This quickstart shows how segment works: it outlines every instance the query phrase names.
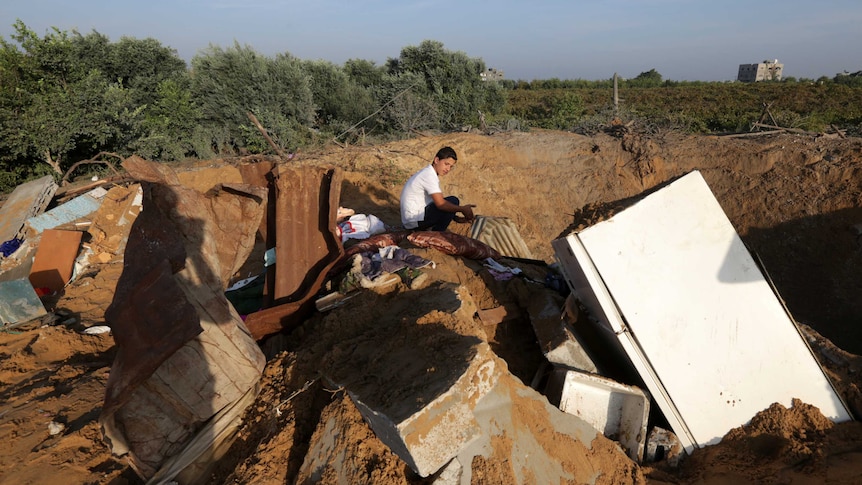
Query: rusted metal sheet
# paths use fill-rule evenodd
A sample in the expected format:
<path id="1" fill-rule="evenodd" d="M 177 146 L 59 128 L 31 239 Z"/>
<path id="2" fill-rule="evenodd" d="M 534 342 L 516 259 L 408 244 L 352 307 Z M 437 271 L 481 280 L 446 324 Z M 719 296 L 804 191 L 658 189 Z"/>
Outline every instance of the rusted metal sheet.
<path id="1" fill-rule="evenodd" d="M 260 234 L 263 240 L 267 242 L 267 249 L 275 246 L 274 233 L 272 239 L 272 246 L 269 243 L 267 228 L 274 225 L 274 212 L 267 209 L 275 206 L 276 194 L 274 182 L 275 178 L 273 171 L 275 164 L 270 161 L 261 161 L 254 163 L 244 163 L 239 165 L 238 169 L 242 177 L 243 183 L 268 189 L 268 195 L 264 205 L 266 215 L 262 220 L 259 229 Z"/>
<path id="2" fill-rule="evenodd" d="M 250 254 L 256 229 L 263 214 L 261 205 L 266 194 L 262 189 L 245 185 L 219 186 L 207 194 L 179 185 L 175 174 L 168 167 L 131 156 L 122 166 L 143 184 L 143 210 L 132 225 L 124 255 L 124 267 L 113 300 L 105 314 L 117 344 L 117 355 L 111 371 L 100 421 L 115 454 L 129 453 L 131 467 L 144 479 L 151 477 L 172 457 L 178 455 L 202 427 L 221 410 L 233 405 L 257 386 L 266 359 L 223 293 L 229 278 Z"/>
<path id="3" fill-rule="evenodd" d="M 246 324 L 254 337 L 259 339 L 297 325 L 314 310 L 314 297 L 319 290 L 328 272 L 344 253 L 340 239 L 335 231 L 343 172 L 335 167 L 288 166 L 282 165 L 279 169 L 276 185 L 277 194 L 275 208 L 276 259 L 272 307 L 249 315 L 246 319 Z"/>
<path id="4" fill-rule="evenodd" d="M 275 291 L 275 303 L 296 301 L 309 290 L 317 276 L 332 259 L 332 253 L 343 251 L 342 246 L 334 231 L 343 173 L 337 169 L 322 167 L 306 167 L 282 166 L 279 170 L 277 185 L 276 220 L 276 255 L 277 259 Z"/>
<path id="5" fill-rule="evenodd" d="M 50 202 L 58 187 L 51 175 L 19 185 L 10 195 L 0 208 L 0 243 L 6 242 L 16 238 L 21 239 L 23 235 L 25 222 L 31 217 L 43 212 Z"/>
<path id="6" fill-rule="evenodd" d="M 265 202 L 265 215 L 261 221 L 258 231 L 265 244 L 265 250 L 276 248 L 276 232 L 268 229 L 275 227 L 276 188 L 274 171 L 276 164 L 271 161 L 263 160 L 252 163 L 241 163 L 238 168 L 244 183 L 268 189 L 267 198 Z M 263 293 L 262 308 L 272 307 L 275 279 L 275 267 L 270 265 L 266 267 L 266 275 Z"/>

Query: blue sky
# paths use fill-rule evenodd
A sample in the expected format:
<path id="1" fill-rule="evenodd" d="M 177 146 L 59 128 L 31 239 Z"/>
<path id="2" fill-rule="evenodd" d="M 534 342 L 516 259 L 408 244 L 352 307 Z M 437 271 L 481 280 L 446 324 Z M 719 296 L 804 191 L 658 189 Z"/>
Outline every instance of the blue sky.
<path id="1" fill-rule="evenodd" d="M 174 50 L 187 61 L 210 44 L 229 48 L 235 41 L 268 56 L 286 52 L 303 59 L 324 59 L 340 64 L 351 58 L 373 60 L 379 65 L 398 56 L 402 48 L 430 39 L 442 42 L 445 48 L 483 59 L 487 66 L 503 70 L 508 79 L 608 79 L 616 72 L 627 78 L 655 68 L 665 79 L 716 81 L 736 79 L 738 64 L 777 59 L 785 65 L 784 75 L 799 78 L 833 77 L 837 72 L 862 70 L 862 0 L 720 0 L 716 1 L 674 0 L 511 1 L 445 0 L 360 0 L 340 2 L 328 0 L 109 0 L 4 0 L 0 6 L 0 36 L 8 39 L 17 18 L 41 36 L 53 27 L 85 34 L 94 30 L 117 42 L 122 36 L 156 39 Z"/>

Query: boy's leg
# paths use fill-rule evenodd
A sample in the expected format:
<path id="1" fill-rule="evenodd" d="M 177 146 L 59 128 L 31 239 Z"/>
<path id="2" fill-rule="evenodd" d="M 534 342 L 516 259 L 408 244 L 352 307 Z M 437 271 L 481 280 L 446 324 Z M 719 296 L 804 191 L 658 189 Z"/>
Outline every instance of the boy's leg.
<path id="1" fill-rule="evenodd" d="M 454 218 L 455 213 L 442 211 L 436 207 L 433 203 L 432 203 L 425 207 L 425 219 L 418 224 L 418 229 L 422 230 L 445 231 Z M 448 196 L 444 199 L 455 205 L 460 205 L 459 199 L 455 196 Z"/>

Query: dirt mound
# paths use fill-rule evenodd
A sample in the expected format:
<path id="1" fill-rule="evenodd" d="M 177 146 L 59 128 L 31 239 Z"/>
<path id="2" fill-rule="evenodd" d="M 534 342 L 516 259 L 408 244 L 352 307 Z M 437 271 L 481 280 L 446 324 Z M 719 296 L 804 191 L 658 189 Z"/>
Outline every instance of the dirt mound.
<path id="1" fill-rule="evenodd" d="M 859 435 L 853 438 L 844 432 L 832 432 L 834 424 L 822 415 L 819 410 L 798 400 L 794 400 L 791 409 L 776 403 L 756 415 L 747 425 L 731 430 L 718 445 L 707 447 L 697 451 L 683 465 L 681 473 L 687 483 L 727 483 L 734 480 L 743 483 L 854 483 L 862 473 L 862 463 L 858 459 L 862 451 Z M 855 434 L 862 430 L 858 422 L 842 424 L 843 431 L 851 431 Z"/>
<path id="2" fill-rule="evenodd" d="M 377 146 L 339 148 L 300 154 L 292 163 L 337 165 L 346 171 L 340 204 L 359 213 L 374 214 L 391 226 L 399 224 L 398 195 L 406 178 L 427 163 L 440 146 L 452 145 L 459 154 L 458 168 L 442 180 L 443 189 L 476 206 L 476 214 L 511 218 L 535 258 L 553 263 L 551 240 L 653 188 L 693 170 L 699 169 L 742 239 L 761 261 L 793 316 L 800 321 L 814 351 L 857 417 L 861 409 L 862 329 L 856 324 L 862 308 L 858 275 L 862 229 L 862 140 L 786 135 L 749 138 L 691 137 L 671 133 L 650 137 L 634 134 L 585 136 L 548 130 L 487 136 L 465 133 L 419 138 Z M 400 286 L 391 293 L 366 291 L 349 306 L 315 316 L 291 334 L 275 336 L 262 344 L 269 357 L 260 395 L 248 414 L 238 439 L 214 472 L 212 483 L 283 483 L 303 478 L 335 482 L 331 470 L 304 476 L 302 466 L 309 449 L 344 458 L 351 483 L 426 483 L 376 437 L 332 376 L 361 385 L 407 379 L 420 386 L 430 373 L 416 353 L 460 359 L 465 337 L 486 341 L 515 377 L 528 385 L 543 359 L 525 317 L 490 326 L 457 324 L 442 314 L 423 318 L 404 296 L 409 290 Z M 56 305 L 68 317 L 48 327 L 26 327 L 0 334 L 0 430 L 6 444 L 0 460 L 0 480 L 4 483 L 43 483 L 61 476 L 69 483 L 139 483 L 122 459 L 111 456 L 96 425 L 114 352 L 112 336 L 81 334 L 85 327 L 102 324 L 123 262 L 117 259 L 94 267 L 71 284 Z M 608 463 L 609 481 L 695 483 L 757 482 L 846 483 L 862 475 L 862 430 L 856 422 L 833 425 L 803 402 L 788 409 L 773 405 L 716 445 L 698 450 L 677 470 Z M 412 293 L 417 297 L 436 285 L 458 285 L 466 288 L 479 310 L 518 303 L 505 284 L 488 277 L 474 262 L 427 250 L 415 251 L 437 264 L 424 288 Z M 203 190 L 217 182 L 240 181 L 232 161 L 207 161 L 184 167 L 183 179 Z M 500 483 L 513 483 L 514 472 L 498 456 L 474 460 L 472 477 Z M 405 365 L 396 370 L 373 360 L 383 351 Z M 327 426 L 342 430 L 338 442 L 320 440 Z M 399 403 L 396 388 L 378 397 L 383 403 Z M 603 444 L 592 448 L 593 460 L 609 459 Z M 426 323 L 402 329 L 402 315 Z M 62 423 L 63 431 L 51 435 L 49 423 Z"/>

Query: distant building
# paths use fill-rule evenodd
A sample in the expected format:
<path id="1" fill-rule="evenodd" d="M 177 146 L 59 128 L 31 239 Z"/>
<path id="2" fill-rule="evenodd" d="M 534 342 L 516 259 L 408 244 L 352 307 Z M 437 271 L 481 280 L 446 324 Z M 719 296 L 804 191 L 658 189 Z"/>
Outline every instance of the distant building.
<path id="1" fill-rule="evenodd" d="M 777 59 L 772 61 L 766 60 L 757 64 L 739 64 L 738 81 L 743 82 L 776 81 L 780 81 L 782 77 L 783 65 L 779 63 Z"/>
<path id="2" fill-rule="evenodd" d="M 480 77 L 482 81 L 498 81 L 504 79 L 504 73 L 502 70 L 498 70 L 494 68 L 489 68 L 484 72 L 480 73 Z"/>

